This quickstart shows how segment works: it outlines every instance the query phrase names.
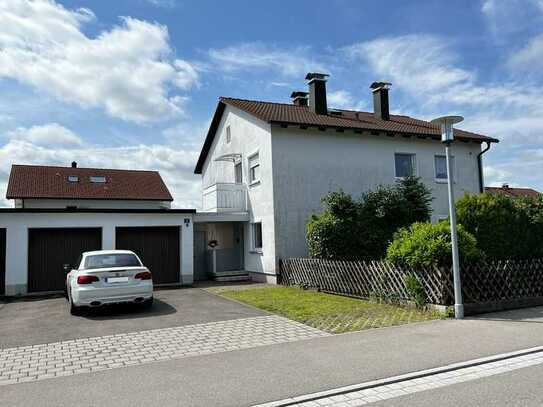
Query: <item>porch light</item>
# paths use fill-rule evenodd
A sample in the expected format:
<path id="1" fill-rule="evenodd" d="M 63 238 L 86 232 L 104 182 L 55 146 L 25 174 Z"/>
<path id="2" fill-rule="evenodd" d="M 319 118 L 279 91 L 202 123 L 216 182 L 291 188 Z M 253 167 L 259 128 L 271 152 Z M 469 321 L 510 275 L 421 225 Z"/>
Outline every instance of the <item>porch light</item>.
<path id="1" fill-rule="evenodd" d="M 453 184 L 453 178 L 451 160 L 451 145 L 454 139 L 453 125 L 459 123 L 464 120 L 462 116 L 442 116 L 431 121 L 432 124 L 441 125 L 442 141 L 445 145 L 447 174 L 448 194 L 451 236 L 453 268 L 455 307 L 455 319 L 462 319 L 464 316 L 464 307 L 462 297 L 461 279 L 460 275 L 457 231 Z"/>

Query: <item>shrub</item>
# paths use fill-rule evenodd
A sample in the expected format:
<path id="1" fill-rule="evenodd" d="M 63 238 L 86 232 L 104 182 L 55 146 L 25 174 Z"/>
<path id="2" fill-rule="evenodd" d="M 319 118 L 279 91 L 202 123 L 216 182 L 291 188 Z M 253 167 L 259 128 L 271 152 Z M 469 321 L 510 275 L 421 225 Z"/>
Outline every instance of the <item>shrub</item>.
<path id="1" fill-rule="evenodd" d="M 421 307 L 425 305 L 427 301 L 427 297 L 423 287 L 421 283 L 413 273 L 408 273 L 404 278 L 404 283 L 410 299 L 419 307 Z"/>
<path id="2" fill-rule="evenodd" d="M 442 266 L 450 266 L 452 263 L 450 228 L 448 223 L 443 222 L 438 224 L 424 223 L 415 223 L 409 227 L 400 229 L 395 235 L 395 238 L 388 248 L 387 253 L 387 260 L 400 265 L 407 265 L 413 268 L 435 265 Z M 475 238 L 460 225 L 458 225 L 459 254 L 461 263 L 473 263 L 479 261 L 483 258 L 483 254 L 479 249 Z"/>
<path id="3" fill-rule="evenodd" d="M 466 194 L 456 204 L 458 222 L 477 239 L 478 244 L 490 260 L 511 259 L 525 259 L 543 256 L 543 209 L 543 203 L 541 198 L 534 198 L 514 199 L 500 194 L 488 194 L 472 195 Z"/>
<path id="4" fill-rule="evenodd" d="M 395 186 L 379 186 L 373 191 L 365 192 L 357 202 L 349 195 L 340 190 L 329 194 L 322 198 L 323 213 L 319 215 L 313 215 L 310 219 L 307 226 L 306 237 L 310 255 L 314 257 L 332 259 L 357 259 L 368 260 L 379 259 L 385 256 L 387 247 L 393 237 L 395 231 L 416 221 L 428 221 L 431 213 L 431 193 L 418 178 L 411 177 L 400 181 Z"/>

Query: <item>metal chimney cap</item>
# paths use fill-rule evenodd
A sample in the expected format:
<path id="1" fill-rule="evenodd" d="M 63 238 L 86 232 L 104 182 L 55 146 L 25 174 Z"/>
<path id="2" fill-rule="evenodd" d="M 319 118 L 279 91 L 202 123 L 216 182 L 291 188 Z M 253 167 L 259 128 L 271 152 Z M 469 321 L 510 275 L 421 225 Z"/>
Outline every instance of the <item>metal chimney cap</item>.
<path id="1" fill-rule="evenodd" d="M 373 82 L 370 86 L 370 87 L 373 91 L 374 92 L 381 89 L 391 89 L 389 88 L 393 85 L 389 82 Z"/>
<path id="2" fill-rule="evenodd" d="M 74 161 L 71 163 L 71 167 L 73 168 L 77 168 L 77 163 L 78 162 Z"/>
<path id="3" fill-rule="evenodd" d="M 448 116 L 444 116 L 433 119 L 430 123 L 437 125 L 453 125 L 461 122 L 465 119 L 461 116 L 455 115 L 452 115 Z"/>
<path id="4" fill-rule="evenodd" d="M 300 97 L 304 98 L 308 97 L 309 93 L 308 92 L 300 91 L 293 91 L 290 96 L 292 98 L 296 98 Z"/>
<path id="5" fill-rule="evenodd" d="M 311 81 L 315 80 L 319 80 L 326 81 L 327 79 L 330 75 L 328 74 L 312 72 L 314 73 L 309 72 L 311 73 L 307 73 L 305 79 Z"/>

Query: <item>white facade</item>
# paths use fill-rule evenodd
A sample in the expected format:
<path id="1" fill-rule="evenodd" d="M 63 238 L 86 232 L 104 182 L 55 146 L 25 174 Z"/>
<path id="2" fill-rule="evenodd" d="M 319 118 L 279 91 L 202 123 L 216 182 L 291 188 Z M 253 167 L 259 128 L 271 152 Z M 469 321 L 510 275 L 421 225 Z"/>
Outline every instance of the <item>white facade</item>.
<path id="1" fill-rule="evenodd" d="M 62 208 L 75 207 L 81 209 L 169 209 L 171 205 L 170 201 L 147 200 L 134 200 L 96 199 L 43 199 L 35 198 L 33 199 L 15 199 L 14 204 L 16 208 L 25 208 L 29 209 L 42 208 Z"/>
<path id="2" fill-rule="evenodd" d="M 311 214 L 321 212 L 321 198 L 327 193 L 341 188 L 355 197 L 380 184 L 392 184 L 396 181 L 395 172 L 395 153 L 414 154 L 415 172 L 431 190 L 434 198 L 432 221 L 447 216 L 447 186 L 445 180 L 436 178 L 435 156 L 444 154 L 444 145 L 436 140 L 380 135 L 360 134 L 347 130 L 340 132 L 333 130 L 301 129 L 297 126 L 284 127 L 271 125 L 227 104 L 202 170 L 203 190 L 210 191 L 219 183 L 234 183 L 235 177 L 234 162 L 215 160 L 226 155 L 240 154 L 239 160 L 243 168 L 243 184 L 247 185 L 247 209 L 250 220 L 245 229 L 245 268 L 260 278 L 273 281 L 280 258 L 308 256 L 305 240 L 306 223 Z M 479 193 L 479 175 L 477 154 L 482 150 L 478 142 L 458 142 L 453 145 L 455 192 L 457 198 L 468 192 Z M 250 222 L 261 222 L 263 246 L 260 254 L 251 249 L 252 241 Z M 249 159 L 256 151 L 259 155 L 260 182 L 251 185 L 248 178 Z M 209 210 L 222 212 L 214 202 L 204 202 Z M 230 141 L 225 140 L 229 126 Z"/>
<path id="3" fill-rule="evenodd" d="M 168 212 L 132 212 L 128 213 L 118 212 L 55 212 L 49 213 L 41 211 L 37 212 L 28 212 L 0 211 L 0 228 L 6 228 L 6 270 L 5 283 L 6 295 L 15 295 L 26 294 L 28 277 L 28 229 L 33 228 L 75 228 L 98 227 L 102 229 L 102 250 L 115 249 L 115 237 L 116 227 L 145 226 L 180 226 L 180 284 L 192 284 L 193 280 L 193 213 Z"/>
<path id="4" fill-rule="evenodd" d="M 217 158 L 229 154 L 241 154 L 240 162 L 242 167 L 242 185 L 246 190 L 246 206 L 250 221 L 245 223 L 244 232 L 244 269 L 252 273 L 267 274 L 275 275 L 276 262 L 274 233 L 275 223 L 274 212 L 272 158 L 271 143 L 271 130 L 270 125 L 234 107 L 227 106 L 224 112 L 209 153 L 202 170 L 202 179 L 204 191 L 212 189 L 215 184 L 235 184 L 235 177 L 234 162 L 226 161 L 216 161 Z M 257 154 L 260 162 L 259 178 L 257 182 L 249 182 L 249 159 Z M 262 249 L 258 251 L 254 248 L 251 223 L 262 222 Z M 226 136 L 228 127 L 230 127 L 230 142 Z M 207 207 L 214 206 L 210 203 L 205 203 Z"/>

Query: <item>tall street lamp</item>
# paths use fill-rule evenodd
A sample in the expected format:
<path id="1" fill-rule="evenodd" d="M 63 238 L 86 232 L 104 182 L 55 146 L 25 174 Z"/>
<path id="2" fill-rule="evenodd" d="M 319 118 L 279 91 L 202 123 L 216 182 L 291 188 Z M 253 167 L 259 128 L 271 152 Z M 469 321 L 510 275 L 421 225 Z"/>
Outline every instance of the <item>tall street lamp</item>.
<path id="1" fill-rule="evenodd" d="M 434 119 L 430 122 L 441 126 L 442 141 L 445 145 L 448 189 L 448 195 L 450 222 L 452 249 L 454 286 L 455 306 L 455 319 L 462 319 L 464 316 L 464 307 L 462 297 L 460 272 L 459 269 L 459 257 L 456 218 L 454 197 L 453 184 L 453 178 L 451 160 L 451 145 L 454 140 L 453 125 L 459 123 L 464 120 L 462 116 L 445 116 Z"/>

